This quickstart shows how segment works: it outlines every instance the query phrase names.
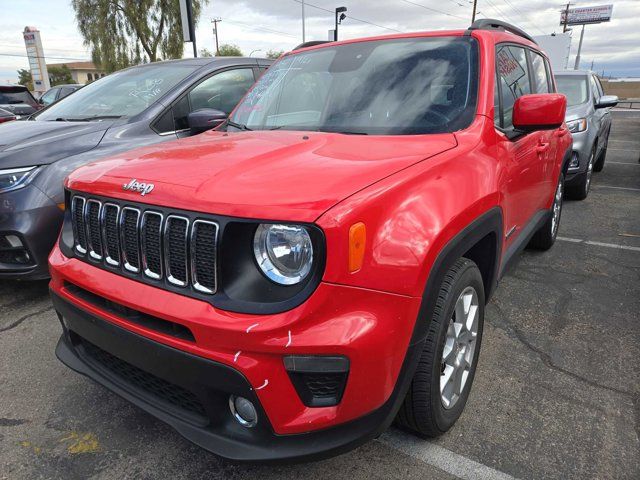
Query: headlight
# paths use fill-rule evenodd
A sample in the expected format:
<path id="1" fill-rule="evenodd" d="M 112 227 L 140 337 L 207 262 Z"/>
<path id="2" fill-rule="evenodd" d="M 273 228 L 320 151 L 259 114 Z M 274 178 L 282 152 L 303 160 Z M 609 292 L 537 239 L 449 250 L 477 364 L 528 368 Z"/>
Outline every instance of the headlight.
<path id="1" fill-rule="evenodd" d="M 37 171 L 37 167 L 29 167 L 0 170 L 0 192 L 7 192 L 21 188 L 25 186 Z"/>
<path id="2" fill-rule="evenodd" d="M 572 133 L 576 133 L 584 131 L 587 129 L 587 122 L 586 118 L 582 118 L 580 119 L 579 119 L 567 122 L 567 126 L 570 132 Z"/>
<path id="3" fill-rule="evenodd" d="M 300 283 L 311 271 L 313 260 L 313 251 L 312 242 L 308 232 L 304 226 L 276 224 L 260 224 L 256 231 L 253 243 L 254 255 L 259 267 L 266 277 L 278 284 L 285 285 L 294 285 Z"/>

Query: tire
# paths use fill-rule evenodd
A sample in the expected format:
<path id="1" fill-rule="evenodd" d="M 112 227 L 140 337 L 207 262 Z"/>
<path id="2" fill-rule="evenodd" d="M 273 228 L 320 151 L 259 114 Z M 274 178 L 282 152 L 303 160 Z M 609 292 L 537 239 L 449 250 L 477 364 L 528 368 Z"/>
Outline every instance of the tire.
<path id="1" fill-rule="evenodd" d="M 596 160 L 595 156 L 596 154 L 596 146 L 594 146 L 589 156 L 587 169 L 584 173 L 580 175 L 579 180 L 573 185 L 567 186 L 566 193 L 567 197 L 576 200 L 583 200 L 587 198 L 589 191 Z"/>
<path id="2" fill-rule="evenodd" d="M 407 394 L 396 418 L 396 424 L 417 434 L 428 437 L 436 437 L 448 431 L 460 416 L 465 406 L 473 381 L 477 365 L 481 342 L 484 318 L 485 296 L 482 276 L 476 264 L 468 259 L 460 257 L 447 272 L 439 291 L 433 315 L 419 362 Z M 462 335 L 463 329 L 456 329 L 455 324 L 462 325 L 454 316 L 456 306 L 472 327 Z M 446 383 L 445 394 L 441 394 L 440 383 L 448 376 L 454 380 Z M 451 371 L 456 360 L 460 363 L 461 375 L 456 375 Z M 465 311 L 465 301 L 471 298 L 468 311 Z M 459 385 L 460 392 L 456 397 L 454 385 Z M 445 405 L 446 392 L 450 394 L 448 404 Z M 443 363 L 443 355 L 446 351 L 448 360 Z M 458 348 L 456 337 L 460 339 L 460 345 L 465 348 Z"/>
<path id="3" fill-rule="evenodd" d="M 555 195 L 554 196 L 554 202 L 551 209 L 551 214 L 548 219 L 544 224 L 533 236 L 529 242 L 528 247 L 539 250 L 548 250 L 555 242 L 561 217 L 564 191 L 564 175 L 562 172 L 558 181 Z"/>
<path id="4" fill-rule="evenodd" d="M 606 136 L 604 140 L 604 145 L 600 154 L 596 160 L 594 164 L 593 171 L 596 172 L 601 172 L 603 169 L 605 163 L 608 145 L 609 136 L 610 130 Z"/>

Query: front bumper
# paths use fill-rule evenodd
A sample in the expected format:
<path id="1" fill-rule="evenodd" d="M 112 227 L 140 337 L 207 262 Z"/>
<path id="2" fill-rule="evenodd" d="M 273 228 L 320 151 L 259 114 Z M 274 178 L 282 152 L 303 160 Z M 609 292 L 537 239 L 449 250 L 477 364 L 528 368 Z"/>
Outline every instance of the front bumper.
<path id="1" fill-rule="evenodd" d="M 54 202 L 36 187 L 30 185 L 16 191 L 0 194 L 0 236 L 8 235 L 15 235 L 19 236 L 24 245 L 29 256 L 29 261 L 23 264 L 0 262 L 0 279 L 20 279 L 37 280 L 49 277 L 47 258 L 57 239 L 63 219 L 63 213 Z"/>
<path id="2" fill-rule="evenodd" d="M 64 332 L 57 349 L 57 355 L 68 366 L 84 374 L 169 424 L 191 441 L 220 456 L 239 461 L 306 460 L 333 455 L 346 451 L 378 435 L 389 425 L 401 403 L 422 344 L 408 346 L 421 299 L 322 283 L 308 301 L 292 311 L 274 315 L 231 314 L 217 310 L 204 302 L 148 286 L 63 256 L 56 247 L 51 256 L 51 287 L 54 306 L 63 320 Z M 344 355 L 350 359 L 350 370 L 343 398 L 336 407 L 308 407 L 303 404 L 284 368 L 283 356 L 292 355 Z M 69 281 L 112 301 L 185 326 L 193 332 L 194 342 L 184 341 L 126 321 L 73 296 Z M 194 399 L 203 407 L 195 417 L 193 408 L 179 411 L 139 384 L 119 377 L 95 360 L 96 348 L 99 356 L 112 358 L 142 373 L 134 377 L 150 375 L 172 390 Z M 258 408 L 259 422 L 254 428 L 244 428 L 232 418 L 228 405 L 229 395 L 244 396 Z M 246 326 L 257 324 L 248 334 Z"/>
<path id="3" fill-rule="evenodd" d="M 578 162 L 578 167 L 569 167 L 564 181 L 567 186 L 579 181 L 582 175 L 584 175 L 587 170 L 588 162 L 593 145 L 590 124 L 585 131 L 572 134 L 573 142 L 572 152 L 573 156 L 572 158 L 577 158 Z"/>

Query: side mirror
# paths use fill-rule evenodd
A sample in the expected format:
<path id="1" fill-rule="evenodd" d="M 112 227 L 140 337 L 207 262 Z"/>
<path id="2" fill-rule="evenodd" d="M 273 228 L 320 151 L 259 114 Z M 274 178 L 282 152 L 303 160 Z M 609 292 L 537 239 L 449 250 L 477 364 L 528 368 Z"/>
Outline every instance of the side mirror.
<path id="1" fill-rule="evenodd" d="M 605 95 L 601 97 L 600 98 L 595 105 L 596 110 L 597 109 L 613 107 L 617 105 L 619 100 L 617 96 L 613 95 Z"/>
<path id="2" fill-rule="evenodd" d="M 216 127 L 218 126 L 227 119 L 227 114 L 219 110 L 207 108 L 203 108 L 191 112 L 187 117 L 187 122 L 192 134 L 198 134 Z"/>
<path id="3" fill-rule="evenodd" d="M 559 128 L 564 121 L 566 110 L 566 97 L 561 94 L 531 94 L 519 97 L 514 104 L 513 115 L 513 122 L 514 128 L 525 133 L 542 130 L 550 130 Z"/>

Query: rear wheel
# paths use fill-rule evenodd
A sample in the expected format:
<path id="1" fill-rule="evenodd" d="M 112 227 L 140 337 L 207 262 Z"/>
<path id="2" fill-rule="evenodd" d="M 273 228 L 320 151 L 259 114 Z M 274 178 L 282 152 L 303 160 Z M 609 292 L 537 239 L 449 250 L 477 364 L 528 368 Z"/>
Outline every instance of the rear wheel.
<path id="1" fill-rule="evenodd" d="M 425 436 L 434 437 L 442 434 L 451 428 L 463 411 L 471 388 L 478 360 L 483 328 L 485 299 L 484 288 L 480 271 L 474 261 L 461 257 L 448 271 L 438 294 L 436 305 L 420 360 L 405 400 L 398 414 L 396 421 L 399 425 Z"/>
<path id="2" fill-rule="evenodd" d="M 548 250 L 554 243 L 556 239 L 561 217 L 563 203 L 564 183 L 564 174 L 561 172 L 557 186 L 552 207 L 551 214 L 548 219 L 544 224 L 534 235 L 529 242 L 528 247 L 540 250 Z"/>

